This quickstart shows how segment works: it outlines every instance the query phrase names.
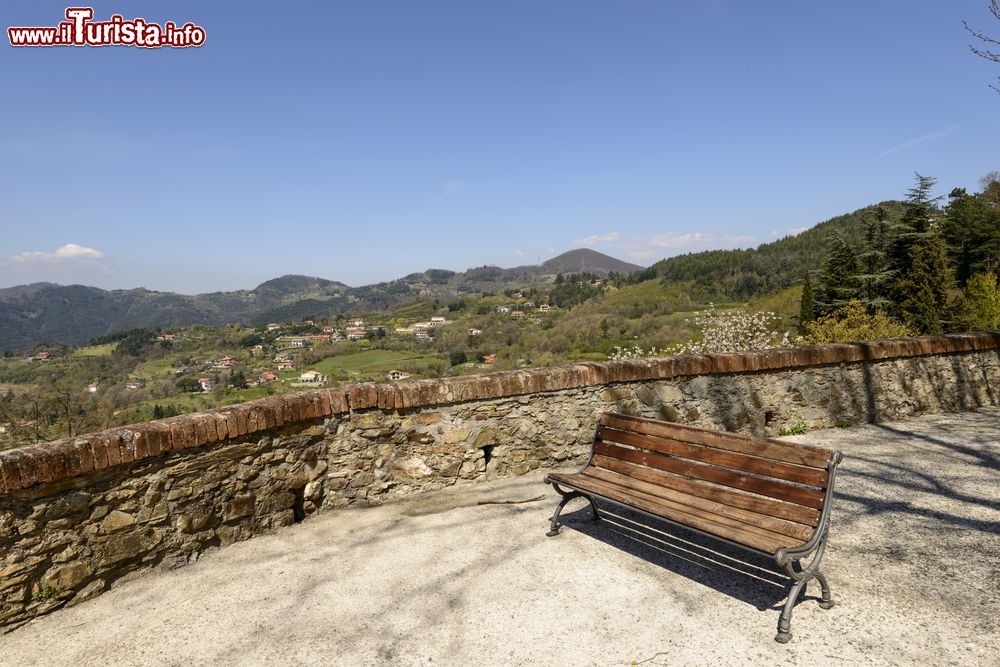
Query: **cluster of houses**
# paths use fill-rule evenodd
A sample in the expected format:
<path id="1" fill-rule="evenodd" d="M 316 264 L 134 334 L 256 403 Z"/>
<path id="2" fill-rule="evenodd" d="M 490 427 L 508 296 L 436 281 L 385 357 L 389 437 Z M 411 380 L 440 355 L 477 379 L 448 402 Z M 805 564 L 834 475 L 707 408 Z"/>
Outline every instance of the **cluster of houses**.
<path id="1" fill-rule="evenodd" d="M 432 340 L 432 338 L 430 330 L 450 323 L 445 317 L 433 317 L 428 321 L 417 322 L 409 327 L 396 328 L 395 333 L 402 335 L 411 335 L 418 340 Z"/>
<path id="2" fill-rule="evenodd" d="M 508 314 L 513 318 L 523 318 L 526 314 L 526 309 L 535 309 L 535 304 L 531 301 L 527 301 L 518 305 L 517 309 L 507 305 L 501 305 L 496 308 L 496 312 L 500 314 Z M 537 307 L 538 312 L 546 313 L 550 311 L 552 307 L 548 304 L 542 304 Z"/>

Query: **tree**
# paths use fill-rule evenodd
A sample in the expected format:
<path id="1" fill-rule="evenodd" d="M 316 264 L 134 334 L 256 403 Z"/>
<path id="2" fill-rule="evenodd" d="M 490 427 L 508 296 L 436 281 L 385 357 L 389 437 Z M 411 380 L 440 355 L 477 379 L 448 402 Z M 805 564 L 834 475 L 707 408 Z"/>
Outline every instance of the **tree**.
<path id="1" fill-rule="evenodd" d="M 804 276 L 803 288 L 800 303 L 799 326 L 803 328 L 806 324 L 815 320 L 815 307 L 813 291 L 810 277 L 808 272 Z"/>
<path id="2" fill-rule="evenodd" d="M 860 285 L 858 277 L 859 269 L 857 258 L 852 247 L 838 234 L 831 238 L 827 259 L 820 277 L 820 295 L 819 312 L 825 314 L 843 306 L 850 301 L 857 298 Z"/>
<path id="3" fill-rule="evenodd" d="M 888 317 L 881 311 L 870 313 L 861 301 L 852 301 L 843 307 L 806 325 L 802 342 L 808 344 L 841 343 L 909 336 L 910 332 L 906 326 Z"/>
<path id="4" fill-rule="evenodd" d="M 906 269 L 894 285 L 895 302 L 903 322 L 920 334 L 939 334 L 943 332 L 948 318 L 949 290 L 954 284 L 953 273 L 948 265 L 943 242 L 936 234 L 913 245 L 909 250 Z"/>
<path id="5" fill-rule="evenodd" d="M 970 27 L 967 22 L 963 21 L 963 24 L 969 33 L 982 42 L 982 47 L 977 47 L 970 43 L 969 48 L 974 54 L 990 61 L 1000 63 L 1000 51 L 995 50 L 1000 43 L 1000 41 Z M 991 0 L 990 7 L 990 11 L 994 17 L 1000 20 L 1000 0 Z M 996 86 L 989 86 L 1000 94 L 1000 85 Z"/>
<path id="6" fill-rule="evenodd" d="M 983 330 L 994 330 L 1000 327 L 1000 288 L 998 282 L 997 275 L 993 273 L 986 273 L 973 275 L 966 284 L 965 296 L 973 317 L 971 328 Z"/>

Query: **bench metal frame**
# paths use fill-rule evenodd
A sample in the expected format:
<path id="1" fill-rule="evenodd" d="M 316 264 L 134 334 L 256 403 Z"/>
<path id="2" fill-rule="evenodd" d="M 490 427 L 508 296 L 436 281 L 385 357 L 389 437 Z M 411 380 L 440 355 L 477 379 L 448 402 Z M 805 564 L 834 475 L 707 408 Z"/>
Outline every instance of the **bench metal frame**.
<path id="1" fill-rule="evenodd" d="M 811 539 L 801 546 L 783 549 L 773 554 L 724 538 L 671 519 L 569 484 L 565 482 L 555 482 L 546 475 L 542 481 L 552 485 L 561 498 L 550 520 L 550 530 L 545 534 L 549 537 L 557 536 L 561 525 L 559 517 L 566 505 L 575 498 L 586 498 L 590 504 L 594 522 L 602 519 L 595 499 L 624 507 L 641 514 L 682 528 L 748 551 L 773 559 L 793 583 L 779 619 L 775 639 L 778 643 L 786 643 L 792 638 L 791 623 L 793 609 L 799 598 L 804 592 L 809 581 L 815 579 L 821 585 L 821 599 L 818 605 L 823 609 L 830 609 L 835 605 L 826 576 L 819 569 L 827 544 L 834 487 L 837 470 L 842 458 L 841 451 L 834 451 L 833 457 L 827 463 L 828 479 L 819 521 Z M 582 473 L 591 465 L 594 455 L 593 444 L 586 464 L 576 474 Z M 601 429 L 599 424 L 595 436 L 594 445 L 600 440 Z M 813 556 L 808 565 L 803 566 L 801 561 Z"/>

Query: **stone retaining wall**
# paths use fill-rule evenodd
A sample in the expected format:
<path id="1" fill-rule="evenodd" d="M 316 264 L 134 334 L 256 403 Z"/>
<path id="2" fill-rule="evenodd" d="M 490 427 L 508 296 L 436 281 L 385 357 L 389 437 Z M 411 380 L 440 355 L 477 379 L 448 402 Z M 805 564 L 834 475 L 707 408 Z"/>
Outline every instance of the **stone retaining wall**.
<path id="1" fill-rule="evenodd" d="M 382 502 L 463 482 L 474 482 L 582 460 L 588 452 L 597 416 L 606 409 L 769 437 L 793 425 L 818 428 L 898 418 L 921 413 L 961 410 L 1000 403 L 1000 332 L 734 354 L 672 357 L 588 364 L 438 380 L 356 385 L 264 399 L 201 414 L 185 415 L 66 440 L 0 452 L 0 629 L 11 629 L 35 616 L 92 597 L 116 583 L 156 567 L 176 567 L 197 559 L 204 551 L 302 520 L 318 510 Z"/>

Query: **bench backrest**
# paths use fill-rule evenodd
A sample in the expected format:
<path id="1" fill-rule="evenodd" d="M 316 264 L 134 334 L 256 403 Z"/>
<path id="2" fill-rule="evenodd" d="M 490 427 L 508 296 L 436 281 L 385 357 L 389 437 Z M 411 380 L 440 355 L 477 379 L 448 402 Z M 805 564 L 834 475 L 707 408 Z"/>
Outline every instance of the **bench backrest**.
<path id="1" fill-rule="evenodd" d="M 819 526 L 829 481 L 831 464 L 838 455 L 830 449 L 715 431 L 608 412 L 599 420 L 590 466 L 626 475 L 645 482 L 734 507 L 812 527 Z"/>

